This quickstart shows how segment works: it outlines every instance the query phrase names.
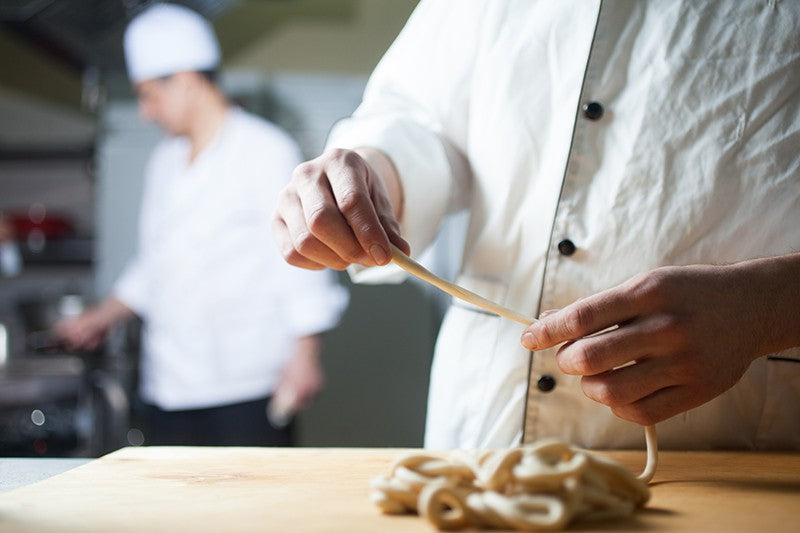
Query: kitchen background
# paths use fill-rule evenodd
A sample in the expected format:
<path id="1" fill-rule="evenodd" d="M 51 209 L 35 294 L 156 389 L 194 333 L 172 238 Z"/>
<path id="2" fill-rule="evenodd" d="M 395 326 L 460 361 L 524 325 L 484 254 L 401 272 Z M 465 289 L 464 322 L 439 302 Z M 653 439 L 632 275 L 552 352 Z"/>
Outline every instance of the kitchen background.
<path id="1" fill-rule="evenodd" d="M 138 348 L 136 323 L 116 333 L 102 349 L 90 354 L 71 354 L 49 341 L 47 330 L 57 318 L 75 313 L 104 295 L 135 249 L 137 216 L 145 160 L 161 133 L 140 121 L 124 72 L 121 38 L 127 20 L 149 0 L 1 0 L 0 5 L 0 211 L 15 223 L 22 264 L 18 272 L 9 262 L 0 278 L 0 456 L 95 456 L 122 446 L 142 444 L 143 438 L 129 409 L 135 382 Z M 332 123 L 350 113 L 359 102 L 367 77 L 415 7 L 414 0 L 181 0 L 213 21 L 223 49 L 222 85 L 236 102 L 280 124 L 294 136 L 308 158 L 319 154 Z M 447 299 L 413 279 L 396 286 L 353 286 L 344 274 L 339 278 L 351 291 L 351 304 L 339 328 L 325 335 L 326 387 L 299 420 L 301 446 L 419 446 L 422 442 L 428 374 L 435 337 Z M 434 272 L 452 279 L 459 260 L 465 219 L 456 215 L 445 226 L 436 243 L 425 255 L 425 261 Z"/>

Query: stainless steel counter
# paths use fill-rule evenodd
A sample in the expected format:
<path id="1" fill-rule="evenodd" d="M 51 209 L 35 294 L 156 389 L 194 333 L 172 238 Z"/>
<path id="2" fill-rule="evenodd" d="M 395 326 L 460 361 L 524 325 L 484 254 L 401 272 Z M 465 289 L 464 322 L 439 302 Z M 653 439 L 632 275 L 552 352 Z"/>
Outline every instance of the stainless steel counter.
<path id="1" fill-rule="evenodd" d="M 85 458 L 0 458 L 0 492 L 4 492 L 46 479 L 84 464 L 92 460 Z"/>

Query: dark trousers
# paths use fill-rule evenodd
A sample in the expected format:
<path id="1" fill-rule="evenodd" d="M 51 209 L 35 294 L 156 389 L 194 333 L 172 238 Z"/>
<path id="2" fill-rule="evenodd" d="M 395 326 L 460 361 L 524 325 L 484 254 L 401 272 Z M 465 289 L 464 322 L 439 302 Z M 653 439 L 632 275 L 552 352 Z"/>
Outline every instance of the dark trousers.
<path id="1" fill-rule="evenodd" d="M 200 409 L 172 411 L 166 411 L 150 404 L 140 403 L 139 412 L 145 438 L 144 445 L 228 446 L 294 446 L 293 421 L 284 427 L 276 428 L 269 423 L 266 414 L 267 397 L 252 401 Z"/>

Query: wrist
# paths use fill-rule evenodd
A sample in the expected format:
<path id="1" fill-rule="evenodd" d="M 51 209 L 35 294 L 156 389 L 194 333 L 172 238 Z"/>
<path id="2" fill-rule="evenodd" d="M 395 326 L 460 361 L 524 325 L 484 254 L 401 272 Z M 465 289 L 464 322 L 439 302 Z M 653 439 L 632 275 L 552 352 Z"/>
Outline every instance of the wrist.
<path id="1" fill-rule="evenodd" d="M 310 335 L 308 336 L 301 337 L 296 340 L 295 354 L 309 358 L 318 359 L 321 346 L 321 340 L 319 335 Z"/>
<path id="2" fill-rule="evenodd" d="M 751 301 L 744 312 L 753 314 L 757 336 L 759 340 L 757 357 L 763 356 L 794 347 L 800 346 L 800 253 L 748 261 L 733 266 L 743 273 L 744 278 L 742 282 L 750 286 Z"/>
<path id="3" fill-rule="evenodd" d="M 113 297 L 109 297 L 92 310 L 93 315 L 92 319 L 97 326 L 107 330 L 109 330 L 123 321 L 133 316 L 133 311 L 119 300 Z"/>
<path id="4" fill-rule="evenodd" d="M 361 147 L 354 150 L 370 167 L 374 172 L 377 178 L 382 182 L 392 206 L 392 210 L 395 218 L 399 220 L 403 211 L 404 205 L 404 194 L 397 170 L 392 161 L 385 153 L 375 148 L 367 147 Z"/>

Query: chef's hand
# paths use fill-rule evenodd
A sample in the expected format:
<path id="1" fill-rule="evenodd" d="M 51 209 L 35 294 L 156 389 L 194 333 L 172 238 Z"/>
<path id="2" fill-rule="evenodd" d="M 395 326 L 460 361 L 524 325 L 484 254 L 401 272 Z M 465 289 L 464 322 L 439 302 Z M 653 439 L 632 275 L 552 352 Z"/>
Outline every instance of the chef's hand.
<path id="1" fill-rule="evenodd" d="M 107 337 L 111 329 L 120 322 L 134 316 L 133 311 L 124 304 L 115 298 L 110 297 L 99 304 L 87 310 L 79 316 L 61 320 L 54 325 L 54 331 L 56 338 L 62 341 L 72 350 L 92 350 L 98 347 Z"/>
<path id="2" fill-rule="evenodd" d="M 317 271 L 326 267 L 341 270 L 354 263 L 367 266 L 384 265 L 390 261 L 390 241 L 408 254 L 409 246 L 402 238 L 397 220 L 402 208 L 402 190 L 392 163 L 381 151 L 366 148 L 355 151 L 335 149 L 296 167 L 290 182 L 280 194 L 273 218 L 273 233 L 281 253 L 289 264 Z"/>
<path id="3" fill-rule="evenodd" d="M 778 258 L 751 261 L 725 266 L 663 267 L 635 277 L 619 286 L 580 300 L 562 309 L 547 313 L 523 333 L 522 343 L 527 349 L 540 350 L 565 342 L 556 355 L 558 366 L 564 373 L 583 376 L 580 383 L 586 396 L 609 407 L 619 417 L 644 425 L 650 425 L 705 403 L 732 387 L 741 377 L 752 361 L 761 356 L 800 344 L 800 312 L 796 303 L 800 297 L 800 254 Z"/>

